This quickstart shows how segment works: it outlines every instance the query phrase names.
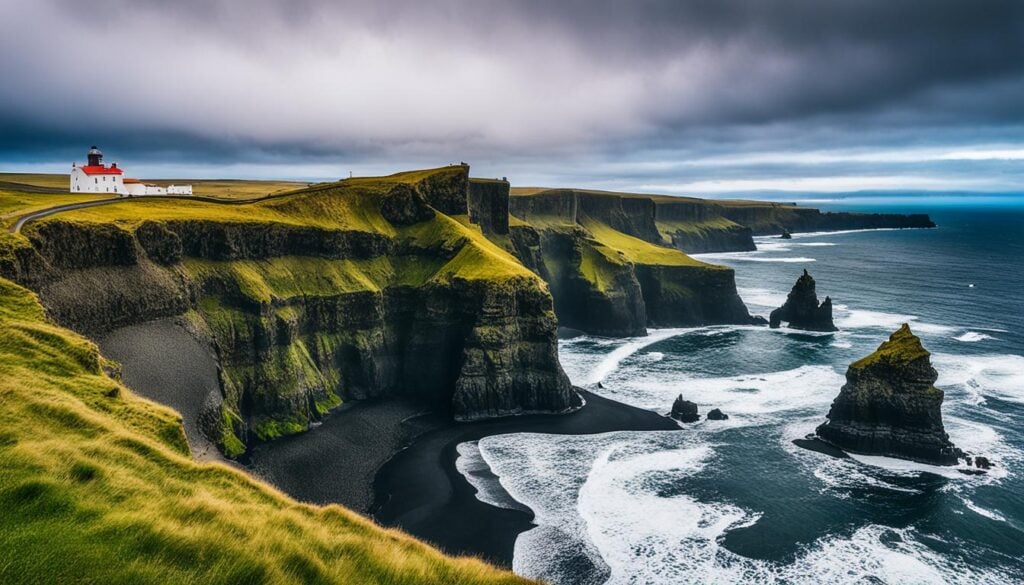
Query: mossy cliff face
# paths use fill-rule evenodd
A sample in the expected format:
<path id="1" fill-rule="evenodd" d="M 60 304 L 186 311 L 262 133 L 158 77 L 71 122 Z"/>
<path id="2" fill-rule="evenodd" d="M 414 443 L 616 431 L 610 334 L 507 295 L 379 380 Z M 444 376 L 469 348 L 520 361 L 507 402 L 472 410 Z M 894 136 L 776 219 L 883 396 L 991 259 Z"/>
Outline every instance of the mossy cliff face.
<path id="1" fill-rule="evenodd" d="M 683 198 L 659 197 L 654 200 L 656 204 L 656 218 L 659 231 L 673 246 L 689 254 L 743 251 L 751 251 L 756 249 L 750 228 L 741 225 L 725 218 L 723 206 L 707 201 Z"/>
<path id="2" fill-rule="evenodd" d="M 560 189 L 513 197 L 509 208 L 515 219 L 510 226 L 512 249 L 525 264 L 544 278 L 551 288 L 560 325 L 598 335 L 619 336 L 643 335 L 648 326 L 677 326 L 759 322 L 750 316 L 736 292 L 733 270 L 696 261 L 665 244 L 655 219 L 655 204 L 651 199 L 596 192 L 582 192 Z"/>
<path id="3" fill-rule="evenodd" d="M 344 181 L 266 203 L 223 207 L 189 202 L 191 209 L 160 209 L 155 203 L 124 202 L 86 213 L 73 212 L 28 225 L 24 233 L 33 252 L 32 269 L 11 275 L 33 285 L 51 314 L 61 323 L 94 336 L 121 326 L 178 315 L 198 337 L 209 341 L 219 355 L 224 398 L 219 413 L 205 417 L 211 434 L 229 454 L 238 455 L 247 442 L 301 432 L 327 411 L 346 400 L 399 396 L 424 400 L 463 419 L 533 412 L 560 412 L 572 407 L 572 389 L 557 360 L 556 324 L 551 297 L 543 281 L 497 247 L 430 204 L 451 205 L 452 191 L 461 187 L 466 208 L 467 167 L 449 168 L 385 178 Z"/>
<path id="4" fill-rule="evenodd" d="M 934 386 L 938 374 L 930 364 L 930 354 L 905 324 L 872 354 L 852 364 L 846 374 L 847 381 L 833 403 L 826 422 L 817 428 L 817 435 L 822 439 L 845 450 L 857 453 L 895 457 L 942 465 L 955 465 L 960 453 L 949 440 L 941 419 L 942 391 Z"/>

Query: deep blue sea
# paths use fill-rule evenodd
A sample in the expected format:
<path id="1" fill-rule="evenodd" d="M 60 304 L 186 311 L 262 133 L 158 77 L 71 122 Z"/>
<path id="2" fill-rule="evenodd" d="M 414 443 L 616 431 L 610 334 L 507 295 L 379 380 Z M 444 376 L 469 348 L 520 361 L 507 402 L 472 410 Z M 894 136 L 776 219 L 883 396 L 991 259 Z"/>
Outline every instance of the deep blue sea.
<path id="1" fill-rule="evenodd" d="M 493 436 L 459 448 L 466 459 L 483 457 L 510 496 L 534 510 L 538 527 L 520 535 L 516 545 L 514 571 L 560 584 L 579 583 L 584 578 L 567 559 L 582 553 L 601 569 L 588 582 L 673 584 L 696 582 L 729 583 L 1024 583 L 1024 205 L 922 200 L 910 206 L 846 205 L 841 209 L 930 213 L 940 227 L 933 230 L 898 230 L 794 235 L 794 239 L 758 238 L 758 252 L 704 255 L 703 260 L 734 266 L 740 294 L 753 313 L 765 315 L 780 304 L 803 269 L 814 275 L 820 297 L 832 296 L 839 333 L 825 334 L 735 326 L 650 331 L 647 337 L 625 339 L 577 338 L 560 343 L 562 364 L 575 383 L 625 403 L 665 413 L 678 393 L 698 403 L 702 414 L 720 407 L 731 419 L 687 424 L 685 432 L 623 433 L 572 437 L 531 434 Z M 795 447 L 791 441 L 815 430 L 843 382 L 847 365 L 875 348 L 905 321 L 922 339 L 940 376 L 937 385 L 945 391 L 944 421 L 952 440 L 965 451 L 988 456 L 997 468 L 983 477 L 886 458 L 835 459 Z M 489 500 L 485 485 L 477 497 Z"/>

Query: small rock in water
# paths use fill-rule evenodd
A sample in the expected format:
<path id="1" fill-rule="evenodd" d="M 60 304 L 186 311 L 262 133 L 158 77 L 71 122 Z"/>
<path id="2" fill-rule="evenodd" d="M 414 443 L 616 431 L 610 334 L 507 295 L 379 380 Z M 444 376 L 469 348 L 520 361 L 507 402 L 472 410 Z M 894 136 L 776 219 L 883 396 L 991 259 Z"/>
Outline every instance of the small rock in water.
<path id="1" fill-rule="evenodd" d="M 979 469 L 987 470 L 991 468 L 991 464 L 990 460 L 983 456 L 977 456 L 974 460 L 974 465 Z"/>
<path id="2" fill-rule="evenodd" d="M 780 239 L 792 239 L 792 235 L 789 231 L 784 229 L 781 235 L 780 234 Z"/>
<path id="3" fill-rule="evenodd" d="M 673 404 L 670 417 L 681 422 L 687 423 L 696 422 L 700 419 L 698 408 L 696 403 L 683 399 L 682 395 L 679 395 Z"/>
<path id="4" fill-rule="evenodd" d="M 599 389 L 603 389 L 605 388 L 601 382 L 598 382 L 597 384 L 597 388 Z"/>
<path id="5" fill-rule="evenodd" d="M 709 420 L 726 420 L 730 417 L 719 409 L 715 408 L 708 413 L 706 418 Z"/>

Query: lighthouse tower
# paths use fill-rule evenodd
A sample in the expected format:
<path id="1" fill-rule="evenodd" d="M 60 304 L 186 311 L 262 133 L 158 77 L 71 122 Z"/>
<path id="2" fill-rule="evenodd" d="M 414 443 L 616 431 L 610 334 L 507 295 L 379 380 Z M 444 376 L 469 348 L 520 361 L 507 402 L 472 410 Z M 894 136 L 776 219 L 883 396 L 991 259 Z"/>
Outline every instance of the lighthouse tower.
<path id="1" fill-rule="evenodd" d="M 94 144 L 87 153 L 87 165 L 81 166 L 73 165 L 70 176 L 70 191 L 74 193 L 113 193 L 123 195 L 128 194 L 123 181 L 123 171 L 113 162 L 109 167 L 102 163 L 103 154 Z"/>

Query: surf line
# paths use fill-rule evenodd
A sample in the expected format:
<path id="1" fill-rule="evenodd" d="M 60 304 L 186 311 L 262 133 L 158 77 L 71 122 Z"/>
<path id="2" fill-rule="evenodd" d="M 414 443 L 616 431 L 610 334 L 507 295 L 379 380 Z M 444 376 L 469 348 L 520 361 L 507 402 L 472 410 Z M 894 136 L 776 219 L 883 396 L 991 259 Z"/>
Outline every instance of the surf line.
<path id="1" fill-rule="evenodd" d="M 658 342 L 680 335 L 698 330 L 703 328 L 670 328 L 650 331 L 646 337 L 634 338 L 611 352 L 591 370 L 590 374 L 584 383 L 592 385 L 603 381 L 607 376 L 617 369 L 623 360 L 643 349 Z"/>

